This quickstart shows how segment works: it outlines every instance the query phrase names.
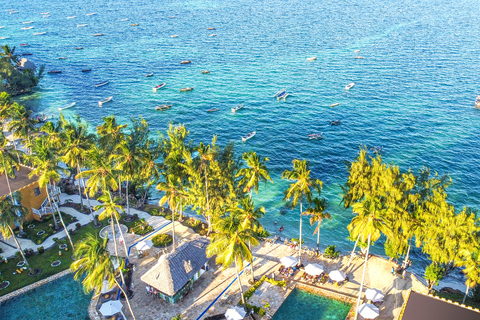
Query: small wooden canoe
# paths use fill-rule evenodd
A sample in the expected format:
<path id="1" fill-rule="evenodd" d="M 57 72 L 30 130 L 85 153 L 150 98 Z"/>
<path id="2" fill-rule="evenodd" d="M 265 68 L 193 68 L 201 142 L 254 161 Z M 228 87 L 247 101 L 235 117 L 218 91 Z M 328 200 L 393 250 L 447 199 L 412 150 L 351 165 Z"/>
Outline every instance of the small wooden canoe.
<path id="1" fill-rule="evenodd" d="M 210 72 L 211 71 L 204 70 L 200 72 L 202 72 L 202 74 L 209 74 Z"/>
<path id="2" fill-rule="evenodd" d="M 58 74 L 62 73 L 62 71 L 56 70 L 52 70 L 47 72 L 49 74 Z"/>
<path id="3" fill-rule="evenodd" d="M 207 30 L 215 30 L 215 28 L 211 27 L 212 28 L 207 28 Z"/>
<path id="4" fill-rule="evenodd" d="M 43 35 L 47 33 L 45 32 L 40 32 L 38 33 L 34 33 L 34 36 L 41 35 Z"/>
<path id="5" fill-rule="evenodd" d="M 132 28 L 134 26 L 139 26 L 139 24 L 137 23 L 135 24 L 131 24 Z"/>
<path id="6" fill-rule="evenodd" d="M 96 33 L 98 34 L 94 34 L 94 36 L 104 36 L 104 34 L 102 33 Z"/>
<path id="7" fill-rule="evenodd" d="M 57 59 L 62 60 L 64 60 L 68 58 L 66 57 L 60 57 Z"/>
<path id="8" fill-rule="evenodd" d="M 217 36 L 217 34 L 210 34 L 210 37 Z"/>
<path id="9" fill-rule="evenodd" d="M 195 88 L 193 87 L 185 87 L 187 88 L 182 88 L 181 87 L 180 92 L 184 92 L 191 91 Z"/>
<path id="10" fill-rule="evenodd" d="M 22 53 L 22 56 L 30 56 L 33 54 L 31 53 Z"/>
<path id="11" fill-rule="evenodd" d="M 100 87 L 108 84 L 109 82 L 109 80 L 103 82 L 96 84 L 95 83 L 95 87 Z"/>
<path id="12" fill-rule="evenodd" d="M 77 47 L 74 49 L 78 50 L 82 50 L 84 48 L 82 47 Z"/>
<path id="13" fill-rule="evenodd" d="M 353 58 L 358 59 L 364 59 L 364 57 L 360 56 L 356 56 Z"/>
<path id="14" fill-rule="evenodd" d="M 180 64 L 189 64 L 193 61 L 189 60 L 185 60 L 180 62 L 182 63 Z"/>
<path id="15" fill-rule="evenodd" d="M 92 69 L 84 69 L 80 72 L 88 72 L 92 71 Z"/>
<path id="16" fill-rule="evenodd" d="M 208 109 L 207 112 L 212 112 L 219 111 L 219 108 L 211 108 L 213 109 Z"/>
<path id="17" fill-rule="evenodd" d="M 96 15 L 95 11 L 94 13 L 91 13 L 85 15 L 88 16 Z"/>
<path id="18" fill-rule="evenodd" d="M 335 103 L 330 106 L 333 107 L 340 105 L 339 104 L 339 103 Z"/>
<path id="19" fill-rule="evenodd" d="M 171 38 L 175 38 L 179 36 L 177 35 L 172 35 Z"/>
<path id="20" fill-rule="evenodd" d="M 20 46 L 28 46 L 28 44 L 27 43 L 24 43 L 20 44 Z"/>
<path id="21" fill-rule="evenodd" d="M 146 77 L 151 77 L 155 74 L 153 73 L 148 73 L 150 74 L 146 74 Z"/>
<path id="22" fill-rule="evenodd" d="M 163 88 L 166 84 L 167 83 L 163 83 L 154 87 L 153 88 L 153 92 L 155 92 L 159 89 Z"/>
<path id="23" fill-rule="evenodd" d="M 162 111 L 170 109 L 172 106 L 173 105 L 169 105 L 165 104 L 166 105 L 160 105 L 155 107 L 155 110 Z"/>

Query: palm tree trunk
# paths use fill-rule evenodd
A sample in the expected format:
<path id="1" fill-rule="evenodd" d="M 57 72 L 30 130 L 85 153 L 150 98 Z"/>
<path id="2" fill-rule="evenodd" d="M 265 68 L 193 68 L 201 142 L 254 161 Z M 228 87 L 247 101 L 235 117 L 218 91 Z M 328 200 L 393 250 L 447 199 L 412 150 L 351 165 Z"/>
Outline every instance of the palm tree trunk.
<path id="1" fill-rule="evenodd" d="M 353 256 L 355 252 L 355 250 L 357 246 L 360 236 L 360 235 L 358 236 L 353 249 L 348 263 L 347 265 L 347 269 L 349 267 L 353 258 Z"/>
<path id="2" fill-rule="evenodd" d="M 238 283 L 240 291 L 242 303 L 246 308 L 246 304 L 245 300 L 242 286 L 239 273 L 238 271 L 237 258 L 235 258 L 235 269 Z"/>
<path id="3" fill-rule="evenodd" d="M 252 284 L 256 283 L 255 282 L 254 273 L 253 263 L 254 259 L 253 258 L 253 254 L 252 257 L 252 261 L 250 262 L 251 274 L 252 278 L 251 281 L 252 279 Z M 250 242 L 249 244 L 249 248 L 250 252 L 252 251 Z"/>
<path id="4" fill-rule="evenodd" d="M 371 234 L 369 234 L 368 239 L 367 251 L 366 253 L 364 267 L 361 283 L 359 291 L 359 294 L 356 307 L 355 320 L 359 319 L 358 318 L 358 314 L 361 296 L 362 296 L 363 287 L 365 275 L 366 274 L 367 264 L 369 252 L 370 242 L 371 238 Z"/>
<path id="5" fill-rule="evenodd" d="M 111 216 L 110 218 L 110 222 L 112 230 L 112 235 L 114 243 L 115 256 L 118 257 L 118 245 L 116 239 L 115 227 L 114 220 Z"/>
<path id="6" fill-rule="evenodd" d="M 205 167 L 205 184 L 206 188 L 205 189 L 206 193 L 207 209 L 207 214 L 208 230 L 207 234 L 209 234 L 211 231 L 211 223 L 210 212 L 209 205 L 208 188 L 208 182 L 206 166 Z"/>
<path id="7" fill-rule="evenodd" d="M 299 240 L 299 263 L 301 266 L 301 256 L 302 238 L 302 211 L 302 203 L 300 200 L 300 228 L 299 233 L 300 231 Z"/>
<path id="8" fill-rule="evenodd" d="M 13 230 L 12 229 L 10 225 L 8 225 L 8 227 L 16 244 L 23 259 L 28 268 L 30 273 L 33 273 L 30 271 L 32 271 L 28 262 L 24 254 L 23 250 L 18 241 L 18 240 L 15 235 Z"/>
<path id="9" fill-rule="evenodd" d="M 78 181 L 78 186 L 79 194 L 81 203 L 81 207 L 83 210 L 83 199 L 81 185 L 81 178 L 79 178 Z M 78 163 L 77 164 L 77 170 L 78 174 L 81 173 L 80 167 Z"/>
<path id="10" fill-rule="evenodd" d="M 172 252 L 175 252 L 175 221 L 175 211 L 177 210 L 172 210 L 172 237 L 173 243 L 172 241 L 173 246 L 172 248 Z M 177 207 L 178 209 L 178 206 Z"/>
<path id="11" fill-rule="evenodd" d="M 467 286 L 465 294 L 462 301 L 462 304 L 465 304 L 465 301 L 468 295 L 469 289 L 470 288 L 468 284 L 467 285 Z"/>
<path id="12" fill-rule="evenodd" d="M 50 207 L 52 210 L 52 215 L 53 217 L 55 230 L 59 229 L 58 228 L 58 226 L 55 215 L 55 211 L 54 207 L 52 203 L 52 200 L 49 193 L 48 189 L 48 185 L 47 184 L 46 189 L 47 196 L 50 206 Z"/>
<path id="13" fill-rule="evenodd" d="M 318 225 L 317 240 L 317 252 L 319 252 L 319 244 L 320 230 L 320 226 L 321 222 L 320 221 Z"/>
<path id="14" fill-rule="evenodd" d="M 121 229 L 120 224 L 119 222 L 116 214 L 113 215 L 117 225 L 119 228 L 120 235 L 123 240 L 123 245 L 125 250 L 125 254 L 128 259 L 128 250 L 126 246 L 126 241 L 123 235 L 123 233 Z M 108 193 L 109 195 L 110 201 L 114 202 L 113 201 L 110 192 Z M 117 254 L 118 256 L 118 251 Z"/>
<path id="15" fill-rule="evenodd" d="M 409 254 L 411 247 L 411 238 L 410 240 L 407 252 L 406 257 L 404 261 L 404 268 L 406 268 L 408 264 L 409 258 Z"/>
<path id="16" fill-rule="evenodd" d="M 130 214 L 129 201 L 129 180 L 127 175 L 126 184 L 126 196 L 127 212 L 127 216 L 131 215 Z"/>
<path id="17" fill-rule="evenodd" d="M 92 216 L 92 222 L 93 220 L 93 212 L 89 197 L 88 192 L 85 192 L 86 197 L 88 206 L 89 208 L 90 213 Z M 80 180 L 82 184 L 83 189 L 86 190 L 86 184 L 83 178 L 80 178 Z M 78 167 L 79 175 L 82 172 L 80 163 L 79 162 Z"/>
<path id="18" fill-rule="evenodd" d="M 72 250 L 74 250 L 74 245 L 70 235 L 67 228 L 65 224 L 62 216 L 58 206 L 57 205 L 55 201 L 52 202 L 54 203 L 62 225 L 65 231 L 71 245 Z M 48 193 L 48 186 L 47 188 L 47 195 Z"/>
<path id="19" fill-rule="evenodd" d="M 118 187 L 119 185 L 118 189 L 119 191 L 119 195 L 120 199 L 122 197 L 121 182 L 121 177 L 119 174 L 118 179 Z"/>
<path id="20" fill-rule="evenodd" d="M 120 289 L 124 295 L 125 296 L 128 308 L 134 320 L 136 320 L 136 319 L 130 304 L 129 299 L 126 293 L 122 287 L 121 286 L 115 278 L 115 282 Z M 123 277 L 123 272 L 120 272 L 122 277 Z"/>

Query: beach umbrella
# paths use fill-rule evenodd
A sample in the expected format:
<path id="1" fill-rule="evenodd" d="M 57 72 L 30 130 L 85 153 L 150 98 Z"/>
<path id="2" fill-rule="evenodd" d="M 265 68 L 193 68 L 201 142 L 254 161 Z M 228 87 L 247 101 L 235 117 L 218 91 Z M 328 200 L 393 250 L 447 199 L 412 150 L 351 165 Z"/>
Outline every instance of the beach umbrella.
<path id="1" fill-rule="evenodd" d="M 297 265 L 298 261 L 297 259 L 291 256 L 287 256 L 280 259 L 281 264 L 287 268 L 289 268 Z"/>
<path id="2" fill-rule="evenodd" d="M 339 270 L 334 270 L 329 273 L 329 278 L 334 281 L 338 282 L 343 281 L 347 278 L 346 277 L 345 273 Z"/>
<path id="3" fill-rule="evenodd" d="M 374 319 L 379 316 L 379 309 L 375 306 L 372 304 L 367 304 L 365 303 L 361 305 L 360 304 L 358 312 L 363 318 L 368 319 Z"/>
<path id="4" fill-rule="evenodd" d="M 243 320 L 246 315 L 246 313 L 244 309 L 240 307 L 234 307 L 229 309 L 228 309 L 225 315 L 226 320 Z"/>
<path id="5" fill-rule="evenodd" d="M 310 275 L 314 276 L 318 276 L 322 274 L 324 271 L 324 270 L 323 266 L 319 265 L 316 263 L 310 263 L 312 264 L 308 264 L 305 268 L 305 272 Z"/>
<path id="6" fill-rule="evenodd" d="M 150 240 L 144 240 L 146 241 L 141 241 L 135 245 L 135 248 L 139 251 L 144 251 L 150 249 L 153 245 L 152 241 Z"/>
<path id="7" fill-rule="evenodd" d="M 106 317 L 111 316 L 117 313 L 121 312 L 122 308 L 123 307 L 121 302 L 117 300 L 110 300 L 105 303 L 104 302 L 99 310 L 102 315 Z"/>
<path id="8" fill-rule="evenodd" d="M 384 295 L 380 290 L 376 289 L 367 289 L 365 292 L 365 297 L 373 302 L 379 302 L 383 301 Z"/>
<path id="9" fill-rule="evenodd" d="M 109 292 L 113 290 L 112 289 L 115 287 L 115 283 L 113 286 L 109 286 L 108 282 L 109 281 L 105 280 L 103 282 L 101 293 L 104 294 Z"/>

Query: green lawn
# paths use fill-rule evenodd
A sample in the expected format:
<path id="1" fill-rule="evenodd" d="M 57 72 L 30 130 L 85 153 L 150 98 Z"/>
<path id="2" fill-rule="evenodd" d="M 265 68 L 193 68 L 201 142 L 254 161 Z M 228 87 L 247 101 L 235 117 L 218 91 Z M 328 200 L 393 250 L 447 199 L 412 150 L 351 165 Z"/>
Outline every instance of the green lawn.
<path id="1" fill-rule="evenodd" d="M 46 278 L 66 269 L 70 266 L 71 262 L 72 251 L 68 242 L 67 237 L 58 241 L 55 246 L 41 254 L 36 253 L 32 256 L 26 258 L 32 268 L 39 268 L 43 271 L 37 276 L 33 277 L 29 276 L 27 270 L 23 270 L 22 274 L 13 274 L 17 268 L 16 264 L 23 259 L 17 257 L 10 259 L 8 263 L 0 262 L 0 268 L 1 276 L 5 280 L 10 282 L 9 287 L 0 291 L 0 296 L 9 293 L 27 285 Z M 73 242 L 76 243 L 83 238 L 86 233 L 98 234 L 101 228 L 97 229 L 93 228 L 93 224 L 89 223 L 78 230 L 72 235 Z M 60 266 L 52 267 L 51 263 L 56 260 L 60 260 L 62 262 Z M 60 244 L 68 244 L 68 251 L 58 249 Z M 106 220 L 102 221 L 103 227 L 107 224 Z M 58 255 L 61 250 L 62 256 Z"/>
<path id="2" fill-rule="evenodd" d="M 63 227 L 58 231 L 54 231 L 54 223 L 52 215 L 44 217 L 43 221 L 39 221 L 33 220 L 28 223 L 25 223 L 23 227 L 24 232 L 28 235 L 25 237 L 31 240 L 36 244 L 39 245 L 47 238 L 51 235 L 57 233 L 55 232 L 63 231 Z M 75 217 L 66 213 L 62 212 L 62 215 L 65 225 L 67 225 L 78 220 Z M 41 231 L 45 232 L 41 236 L 36 234 Z M 61 223 L 59 223 L 59 226 L 62 227 Z"/>

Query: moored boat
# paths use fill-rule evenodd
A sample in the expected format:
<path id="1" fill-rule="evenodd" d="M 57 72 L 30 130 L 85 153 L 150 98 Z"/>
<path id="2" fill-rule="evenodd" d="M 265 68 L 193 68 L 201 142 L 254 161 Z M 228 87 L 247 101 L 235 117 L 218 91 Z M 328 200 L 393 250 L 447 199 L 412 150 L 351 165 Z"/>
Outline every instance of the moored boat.
<path id="1" fill-rule="evenodd" d="M 32 26 L 28 27 L 24 27 L 20 28 L 23 30 L 27 30 L 35 28 Z"/>
<path id="2" fill-rule="evenodd" d="M 285 91 L 283 92 L 278 95 L 277 96 L 277 100 L 283 99 L 284 100 L 290 95 Z"/>
<path id="3" fill-rule="evenodd" d="M 155 107 L 155 111 L 156 110 L 162 111 L 170 109 L 172 107 L 171 103 L 169 106 L 166 102 L 164 105 L 160 105 Z"/>
<path id="4" fill-rule="evenodd" d="M 82 47 L 77 47 L 74 49 L 78 50 L 82 50 L 84 48 Z"/>
<path id="5" fill-rule="evenodd" d="M 352 82 L 353 83 L 348 83 L 350 84 L 346 85 L 345 90 L 349 90 L 351 88 L 356 84 Z"/>
<path id="6" fill-rule="evenodd" d="M 316 59 L 316 57 L 310 57 L 305 60 L 309 61 L 315 61 Z"/>
<path id="7" fill-rule="evenodd" d="M 98 33 L 94 34 L 94 36 L 104 36 L 104 34 L 102 33 Z"/>
<path id="8" fill-rule="evenodd" d="M 356 56 L 353 58 L 358 59 L 364 59 L 364 57 L 362 56 Z"/>
<path id="9" fill-rule="evenodd" d="M 7 36 L 5 37 L 0 37 L 0 40 L 9 39 L 9 37 Z"/>
<path id="10" fill-rule="evenodd" d="M 357 53 L 361 51 L 357 49 L 358 50 L 354 50 L 355 53 Z"/>
<path id="11" fill-rule="evenodd" d="M 171 38 L 175 38 L 179 36 L 177 35 L 172 35 Z"/>
<path id="12" fill-rule="evenodd" d="M 334 126 L 337 126 L 341 124 L 341 120 L 332 120 L 334 121 L 330 121 L 330 124 Z"/>
<path id="13" fill-rule="evenodd" d="M 283 94 L 286 93 L 286 89 L 283 89 L 279 91 L 274 95 L 274 97 L 278 97 L 278 96 Z"/>
<path id="14" fill-rule="evenodd" d="M 254 132 L 250 133 L 247 135 L 242 137 L 242 141 L 244 142 L 250 139 L 254 136 L 255 136 L 256 132 L 255 130 Z"/>
<path id="15" fill-rule="evenodd" d="M 123 18 L 125 19 L 121 19 L 121 21 L 128 21 L 130 19 L 128 18 Z"/>
<path id="16" fill-rule="evenodd" d="M 0 26 L 0 29 L 4 28 L 6 26 Z"/>
<path id="17" fill-rule="evenodd" d="M 95 83 L 95 87 L 99 87 L 107 85 L 109 82 L 109 80 L 103 82 L 96 84 Z"/>
<path id="18" fill-rule="evenodd" d="M 19 13 L 19 11 L 11 11 L 8 13 L 13 14 Z"/>
<path id="19" fill-rule="evenodd" d="M 146 74 L 146 77 L 151 77 L 155 74 L 153 73 L 148 73 L 150 74 Z"/>
<path id="20" fill-rule="evenodd" d="M 204 70 L 200 71 L 203 73 L 201 74 L 209 74 L 210 72 L 211 71 Z"/>
<path id="21" fill-rule="evenodd" d="M 206 110 L 208 112 L 212 112 L 219 111 L 219 108 L 214 108 Z"/>
<path id="22" fill-rule="evenodd" d="M 480 96 L 479 94 L 476 98 L 475 104 L 475 108 L 480 109 Z"/>
<path id="23" fill-rule="evenodd" d="M 47 15 L 51 12 L 44 12 L 42 13 L 40 14 L 42 15 Z"/>
<path id="24" fill-rule="evenodd" d="M 22 53 L 22 56 L 30 56 L 33 54 L 31 53 Z"/>
<path id="25" fill-rule="evenodd" d="M 71 16 L 67 17 L 67 19 L 72 19 L 77 17 L 75 16 Z"/>
<path id="26" fill-rule="evenodd" d="M 139 26 L 139 24 L 137 23 L 135 24 L 131 24 L 131 26 Z"/>
<path id="27" fill-rule="evenodd" d="M 70 104 L 63 107 L 59 107 L 58 110 L 61 111 L 75 106 L 77 104 L 74 102 Z"/>
<path id="28" fill-rule="evenodd" d="M 27 43 L 24 43 L 20 44 L 20 46 L 28 46 L 28 44 Z"/>
<path id="29" fill-rule="evenodd" d="M 340 105 L 339 104 L 339 103 L 335 103 L 330 106 L 333 107 Z"/>
<path id="30" fill-rule="evenodd" d="M 239 110 L 243 108 L 244 106 L 243 102 L 242 104 L 240 104 L 232 108 L 231 109 L 232 112 L 234 113 Z"/>
<path id="31" fill-rule="evenodd" d="M 316 133 L 314 134 L 309 134 L 308 136 L 310 140 L 317 139 L 323 139 L 322 133 Z"/>
<path id="32" fill-rule="evenodd" d="M 49 74 L 59 74 L 63 72 L 59 70 L 52 70 L 47 72 Z"/>
<path id="33" fill-rule="evenodd" d="M 189 60 L 185 60 L 181 61 L 181 64 L 189 64 L 193 61 Z"/>
<path id="34" fill-rule="evenodd" d="M 88 72 L 92 71 L 92 69 L 82 69 L 81 72 Z"/>
<path id="35" fill-rule="evenodd" d="M 180 92 L 184 92 L 191 91 L 195 88 L 193 87 L 185 87 L 187 88 L 182 88 L 181 87 Z"/>
<path id="36" fill-rule="evenodd" d="M 215 28 L 211 27 L 212 28 L 207 28 L 207 30 L 215 30 Z"/>
<path id="37" fill-rule="evenodd" d="M 86 24 L 77 24 L 77 28 L 80 27 L 84 27 L 88 25 Z"/>
<path id="38" fill-rule="evenodd" d="M 28 22 L 23 22 L 23 24 L 30 24 L 34 22 L 35 21 L 26 21 Z"/>
<path id="39" fill-rule="evenodd" d="M 46 15 L 42 15 L 42 18 L 50 17 L 50 15 L 48 14 Z"/>
<path id="40" fill-rule="evenodd" d="M 217 36 L 217 34 L 210 34 L 210 38 L 211 37 Z"/>
<path id="41" fill-rule="evenodd" d="M 154 87 L 153 88 L 153 92 L 155 92 L 159 89 L 163 88 L 166 84 L 167 83 L 163 83 Z"/>
<path id="42" fill-rule="evenodd" d="M 85 15 L 88 16 L 96 15 L 95 11 L 94 13 L 89 13 Z"/>
<path id="43" fill-rule="evenodd" d="M 101 108 L 104 103 L 108 103 L 108 102 L 112 101 L 113 97 L 114 96 L 110 96 L 110 97 L 104 99 L 98 102 L 98 103 Z"/>
<path id="44" fill-rule="evenodd" d="M 64 60 L 68 58 L 66 57 L 60 57 L 57 59 L 62 60 Z"/>
<path id="45" fill-rule="evenodd" d="M 37 33 L 34 33 L 34 35 L 43 35 L 47 33 L 45 32 L 41 32 Z"/>

